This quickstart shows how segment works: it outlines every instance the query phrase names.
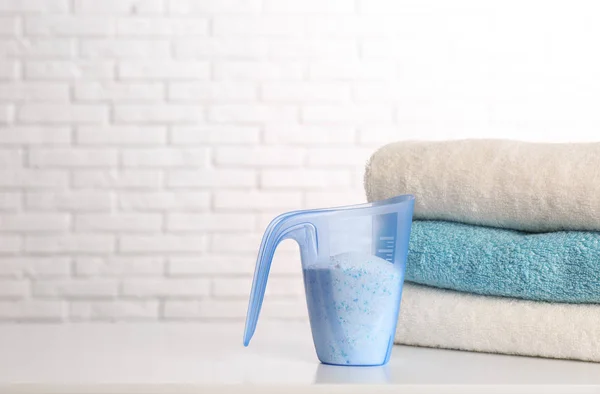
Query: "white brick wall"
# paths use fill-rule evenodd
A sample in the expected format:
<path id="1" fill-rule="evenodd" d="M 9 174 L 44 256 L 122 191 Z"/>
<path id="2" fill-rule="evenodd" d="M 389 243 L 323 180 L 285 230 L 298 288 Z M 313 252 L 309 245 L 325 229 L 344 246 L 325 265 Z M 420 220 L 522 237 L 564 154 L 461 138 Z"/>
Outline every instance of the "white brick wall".
<path id="1" fill-rule="evenodd" d="M 388 141 L 419 138 L 504 137 L 560 141 L 597 139 L 600 126 L 600 55 L 595 50 L 600 31 L 597 5 L 562 7 L 538 0 L 511 3 L 425 0 L 0 0 L 0 322 L 35 321 L 205 320 L 244 319 L 260 234 L 275 215 L 287 210 L 351 204 L 364 201 L 361 183 L 364 163 L 375 148 Z M 297 246 L 286 240 L 276 252 L 263 313 L 264 318 L 306 318 Z"/>

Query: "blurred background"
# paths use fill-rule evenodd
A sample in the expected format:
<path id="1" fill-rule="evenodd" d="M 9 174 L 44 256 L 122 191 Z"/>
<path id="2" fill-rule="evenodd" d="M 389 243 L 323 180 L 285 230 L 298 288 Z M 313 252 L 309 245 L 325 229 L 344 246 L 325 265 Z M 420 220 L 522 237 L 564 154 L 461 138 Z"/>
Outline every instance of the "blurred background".
<path id="1" fill-rule="evenodd" d="M 539 1 L 341 0 L 0 0 L 0 322 L 179 320 L 244 320 L 256 254 L 263 229 L 281 211 L 365 202 L 362 181 L 364 165 L 371 153 L 386 142 L 410 139 L 503 138 L 539 141 L 590 141 L 600 134 L 600 53 L 595 49 L 600 35 L 596 3 Z M 287 240 L 279 249 L 273 264 L 263 316 L 273 319 L 305 319 L 306 311 L 297 246 Z"/>

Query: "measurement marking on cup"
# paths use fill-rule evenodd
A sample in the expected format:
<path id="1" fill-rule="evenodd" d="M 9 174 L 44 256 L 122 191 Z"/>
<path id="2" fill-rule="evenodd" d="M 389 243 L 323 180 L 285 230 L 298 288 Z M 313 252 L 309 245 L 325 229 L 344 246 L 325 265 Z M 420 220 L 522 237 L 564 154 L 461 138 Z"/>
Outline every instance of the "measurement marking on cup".
<path id="1" fill-rule="evenodd" d="M 398 218 L 397 213 L 388 213 L 386 214 L 379 215 L 373 218 L 373 238 L 372 253 L 381 258 L 391 263 L 395 263 L 396 235 Z"/>
<path id="2" fill-rule="evenodd" d="M 378 236 L 379 242 L 379 246 L 384 248 L 377 249 L 377 254 L 382 258 L 388 261 L 393 263 L 394 256 L 395 240 L 395 236 Z"/>

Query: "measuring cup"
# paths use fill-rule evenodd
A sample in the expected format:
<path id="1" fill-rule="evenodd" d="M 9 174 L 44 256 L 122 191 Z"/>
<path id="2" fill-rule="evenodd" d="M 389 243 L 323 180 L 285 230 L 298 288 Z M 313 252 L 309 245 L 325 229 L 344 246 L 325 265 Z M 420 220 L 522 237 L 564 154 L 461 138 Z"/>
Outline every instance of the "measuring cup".
<path id="1" fill-rule="evenodd" d="M 299 243 L 308 311 L 313 340 L 318 359 L 325 364 L 360 366 L 382 365 L 389 362 L 399 310 L 415 198 L 411 195 L 403 195 L 376 202 L 336 208 L 294 211 L 283 214 L 275 218 L 266 229 L 259 250 L 249 302 L 243 344 L 247 346 L 254 333 L 263 300 L 272 259 L 277 246 L 283 239 L 293 239 Z"/>

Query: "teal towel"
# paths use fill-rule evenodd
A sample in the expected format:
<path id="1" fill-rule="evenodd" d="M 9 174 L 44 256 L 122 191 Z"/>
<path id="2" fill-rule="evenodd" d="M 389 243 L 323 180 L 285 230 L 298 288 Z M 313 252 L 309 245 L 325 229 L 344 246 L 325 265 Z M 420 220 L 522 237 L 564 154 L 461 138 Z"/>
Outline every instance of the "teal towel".
<path id="1" fill-rule="evenodd" d="M 478 294 L 502 296 L 541 301 L 577 303 L 600 303 L 600 232 L 566 231 L 543 233 L 528 233 L 512 230 L 441 221 L 413 221 L 406 272 L 406 280 L 420 284 Z"/>

